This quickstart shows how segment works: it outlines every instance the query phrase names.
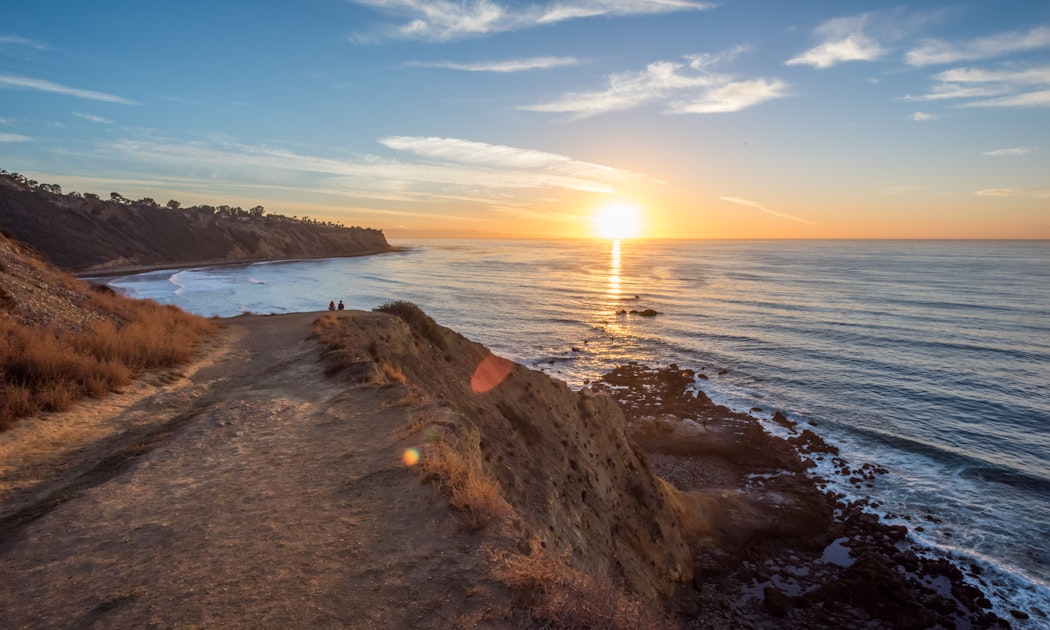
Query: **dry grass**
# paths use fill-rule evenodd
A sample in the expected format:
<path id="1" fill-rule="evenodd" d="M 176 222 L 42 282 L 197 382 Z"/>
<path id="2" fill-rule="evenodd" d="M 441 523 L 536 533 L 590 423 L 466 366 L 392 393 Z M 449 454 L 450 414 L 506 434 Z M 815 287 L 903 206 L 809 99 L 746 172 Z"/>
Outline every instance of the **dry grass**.
<path id="1" fill-rule="evenodd" d="M 384 384 L 393 385 L 398 384 L 402 385 L 406 383 L 406 376 L 400 367 L 387 363 L 383 363 L 381 373 Z"/>
<path id="2" fill-rule="evenodd" d="M 548 627 L 566 630 L 598 629 L 603 630 L 645 630 L 675 627 L 674 623 L 664 615 L 627 594 L 606 576 L 590 576 L 570 566 L 568 554 L 556 555 L 534 540 L 529 553 L 493 553 L 494 575 L 498 580 L 515 590 L 530 610 L 534 620 Z"/>
<path id="3" fill-rule="evenodd" d="M 131 300 L 115 294 L 96 294 L 83 306 L 107 316 L 86 330 L 78 331 L 21 325 L 9 319 L 0 321 L 0 431 L 18 419 L 42 411 L 59 411 L 67 409 L 78 400 L 87 397 L 98 398 L 124 385 L 135 375 L 146 369 L 175 365 L 190 360 L 200 336 L 216 330 L 217 322 L 188 314 L 172 306 L 162 306 L 154 302 Z"/>
<path id="4" fill-rule="evenodd" d="M 480 444 L 480 434 L 475 427 L 466 427 L 452 443 L 448 441 L 448 432 L 428 446 L 422 459 L 424 478 L 436 480 L 440 489 L 448 493 L 452 507 L 463 512 L 470 528 L 481 529 L 505 515 L 509 509 L 509 505 L 502 495 L 500 484 L 484 470 Z"/>

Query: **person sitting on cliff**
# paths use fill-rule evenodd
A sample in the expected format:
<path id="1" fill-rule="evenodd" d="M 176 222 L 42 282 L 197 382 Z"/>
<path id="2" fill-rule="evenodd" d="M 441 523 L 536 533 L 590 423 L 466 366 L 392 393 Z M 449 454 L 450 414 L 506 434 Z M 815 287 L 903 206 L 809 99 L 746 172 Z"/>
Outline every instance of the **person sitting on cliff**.
<path id="1" fill-rule="evenodd" d="M 342 300 L 340 300 L 338 304 L 338 310 L 342 311 L 345 308 Z"/>
<path id="2" fill-rule="evenodd" d="M 336 309 L 336 306 L 334 301 L 330 301 L 328 308 L 328 310 L 333 311 L 337 310 Z"/>

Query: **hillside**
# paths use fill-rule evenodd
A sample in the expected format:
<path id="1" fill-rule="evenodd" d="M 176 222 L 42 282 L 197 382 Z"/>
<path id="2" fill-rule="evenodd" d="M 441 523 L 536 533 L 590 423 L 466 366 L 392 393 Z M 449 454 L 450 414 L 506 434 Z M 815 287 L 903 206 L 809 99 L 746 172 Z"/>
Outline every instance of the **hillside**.
<path id="1" fill-rule="evenodd" d="M 43 261 L 33 249 L 0 234 L 0 432 L 20 418 L 41 411 L 62 411 L 84 397 L 99 398 L 127 384 L 134 376 L 152 368 L 173 366 L 191 359 L 199 340 L 217 327 L 217 323 L 156 302 L 127 299 L 108 288 L 81 281 Z"/>
<path id="2" fill-rule="evenodd" d="M 392 251 L 381 230 L 346 226 L 267 214 L 260 206 L 247 211 L 238 208 L 203 206 L 183 208 L 171 202 L 163 207 L 151 199 L 129 200 L 115 193 L 109 200 L 77 193 L 62 194 L 59 187 L 30 181 L 16 174 L 0 173 L 0 227 L 35 248 L 62 269 L 79 273 L 101 272 L 117 269 L 265 260 L 365 255 Z"/>

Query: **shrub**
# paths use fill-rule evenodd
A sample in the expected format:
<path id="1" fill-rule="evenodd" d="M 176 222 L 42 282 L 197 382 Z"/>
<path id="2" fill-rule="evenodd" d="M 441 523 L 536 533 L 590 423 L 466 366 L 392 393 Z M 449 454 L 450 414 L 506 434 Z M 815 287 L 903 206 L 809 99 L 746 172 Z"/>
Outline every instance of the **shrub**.
<path id="1" fill-rule="evenodd" d="M 447 342 L 442 335 L 440 328 L 434 320 L 415 304 L 407 301 L 398 300 L 375 307 L 373 311 L 391 314 L 396 316 L 406 323 L 414 332 L 427 339 L 443 350 L 447 350 L 448 346 Z"/>

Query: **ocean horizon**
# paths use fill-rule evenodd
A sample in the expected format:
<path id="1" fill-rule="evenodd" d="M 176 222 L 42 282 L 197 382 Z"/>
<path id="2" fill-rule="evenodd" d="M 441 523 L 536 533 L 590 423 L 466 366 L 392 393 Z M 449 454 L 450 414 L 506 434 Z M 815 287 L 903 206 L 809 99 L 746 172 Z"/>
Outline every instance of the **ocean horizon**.
<path id="1" fill-rule="evenodd" d="M 836 479 L 828 461 L 814 472 L 831 480 L 830 488 L 871 502 L 884 521 L 906 525 L 915 541 L 966 566 L 981 567 L 976 583 L 992 597 L 998 615 L 1009 618 L 1009 610 L 1039 611 L 1028 624 L 1050 621 L 1050 241 L 778 240 L 712 241 L 419 240 L 393 242 L 401 251 L 374 256 L 164 270 L 103 279 L 129 296 L 171 303 L 201 315 L 227 317 L 250 311 L 261 314 L 325 310 L 330 300 L 364 311 L 395 299 L 415 302 L 437 321 L 507 357 L 580 387 L 630 360 L 658 367 L 674 363 L 697 372 L 695 387 L 722 404 L 763 419 L 772 432 L 784 430 L 768 420 L 778 410 L 838 446 L 851 464 L 874 463 L 888 470 L 869 486 Z"/>

